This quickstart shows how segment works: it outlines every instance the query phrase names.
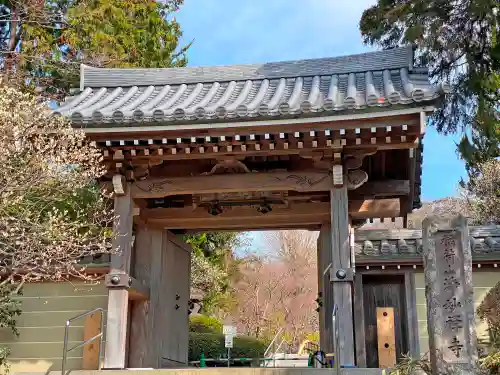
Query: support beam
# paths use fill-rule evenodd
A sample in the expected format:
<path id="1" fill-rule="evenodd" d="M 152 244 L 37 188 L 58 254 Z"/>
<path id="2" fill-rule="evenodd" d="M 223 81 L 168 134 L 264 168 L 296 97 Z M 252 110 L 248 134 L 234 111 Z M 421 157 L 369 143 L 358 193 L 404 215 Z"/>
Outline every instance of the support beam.
<path id="1" fill-rule="evenodd" d="M 106 287 L 111 288 L 123 288 L 128 291 L 130 300 L 145 300 L 149 299 L 149 287 L 133 277 L 125 273 L 108 273 L 105 277 L 105 283 Z"/>
<path id="2" fill-rule="evenodd" d="M 352 260 L 350 237 L 348 199 L 347 187 L 344 187 L 331 190 L 331 217 L 332 229 L 331 233 L 332 243 L 332 263 L 331 276 L 337 275 L 337 278 L 332 277 L 334 302 L 338 307 L 337 319 L 339 329 L 340 365 L 355 365 L 353 305 Z M 345 270 L 348 275 L 343 281 L 337 273 L 338 270 Z"/>
<path id="3" fill-rule="evenodd" d="M 312 171 L 310 172 L 289 172 L 224 174 L 190 177 L 177 177 L 148 179 L 143 181 L 138 181 L 132 184 L 132 198 L 160 198 L 173 195 L 208 194 L 239 192 L 287 191 L 288 190 L 300 192 L 327 191 L 333 187 L 332 180 L 328 171 Z"/>
<path id="4" fill-rule="evenodd" d="M 128 288 L 119 286 L 109 288 L 109 292 L 107 314 L 107 322 L 104 369 L 122 369 L 126 367 L 126 357 L 128 333 L 128 315 L 129 295 Z M 110 273 L 115 274 L 123 274 L 128 275 L 130 271 L 132 252 L 132 224 L 133 222 L 132 211 L 133 206 L 129 186 L 125 186 L 124 195 L 115 196 L 114 208 L 116 217 L 114 223 L 113 228 L 115 236 L 113 240 L 113 247 L 117 254 L 111 255 L 111 262 Z"/>
<path id="5" fill-rule="evenodd" d="M 288 208 L 281 206 L 273 207 L 272 211 L 266 214 L 260 214 L 255 207 L 235 207 L 229 208 L 216 216 L 209 214 L 206 208 L 200 207 L 195 209 L 189 208 L 161 208 L 141 210 L 141 218 L 150 225 L 173 229 L 232 229 L 237 228 L 246 229 L 299 226 L 307 227 L 320 225 L 330 221 L 330 204 L 326 202 L 321 203 L 294 203 Z M 351 201 L 349 205 L 349 213 L 353 219 L 361 219 L 387 217 L 398 217 L 400 210 L 399 198 L 387 199 Z"/>
<path id="6" fill-rule="evenodd" d="M 353 196 L 357 196 L 367 198 L 378 198 L 396 196 L 406 196 L 410 194 L 410 184 L 409 180 L 383 180 L 379 181 L 369 181 L 351 193 Z"/>
<path id="7" fill-rule="evenodd" d="M 327 191 L 333 188 L 332 180 L 327 172 L 319 171 L 312 171 L 308 172 L 286 172 L 235 174 L 187 177 L 157 178 L 134 182 L 131 186 L 132 198 L 160 198 L 175 195 L 204 194 L 227 193 L 244 191 L 251 192 L 278 191 L 291 191 L 304 192 Z M 404 196 L 410 194 L 410 184 L 408 180 L 385 180 L 381 181 L 368 181 L 351 193 L 361 197 L 381 197 Z"/>

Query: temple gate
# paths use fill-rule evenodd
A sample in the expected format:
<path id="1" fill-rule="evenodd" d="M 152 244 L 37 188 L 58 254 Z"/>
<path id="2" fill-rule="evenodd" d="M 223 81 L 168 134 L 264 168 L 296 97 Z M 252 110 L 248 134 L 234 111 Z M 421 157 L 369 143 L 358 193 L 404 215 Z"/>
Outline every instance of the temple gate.
<path id="1" fill-rule="evenodd" d="M 354 228 L 368 219 L 405 217 L 415 207 L 420 207 L 421 140 L 425 132 L 426 117 L 446 88 L 429 84 L 426 67 L 413 67 L 413 52 L 410 47 L 344 57 L 225 67 L 156 69 L 104 69 L 82 66 L 80 92 L 55 111 L 69 117 L 76 127 L 83 127 L 89 138 L 101 148 L 108 172 L 101 182 L 114 190 L 117 219 L 113 227 L 118 235 L 113 245 L 121 251 L 112 257 L 111 268 L 106 280 L 109 292 L 105 356 L 105 368 L 174 366 L 186 362 L 189 285 L 189 251 L 174 235 L 195 231 L 212 230 L 320 229 L 319 290 L 324 301 L 320 312 L 322 344 L 325 351 L 333 351 L 331 318 L 334 306 L 338 306 L 340 362 L 346 365 L 356 364 L 353 316 L 355 270 L 352 233 Z"/>

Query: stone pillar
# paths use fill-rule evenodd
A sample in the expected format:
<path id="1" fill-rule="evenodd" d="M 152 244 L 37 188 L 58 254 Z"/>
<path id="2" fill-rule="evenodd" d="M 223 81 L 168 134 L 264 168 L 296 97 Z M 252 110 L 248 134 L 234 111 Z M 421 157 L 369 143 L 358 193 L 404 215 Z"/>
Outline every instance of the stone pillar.
<path id="1" fill-rule="evenodd" d="M 466 217 L 459 216 L 452 219 L 440 219 L 436 217 L 427 217 L 423 223 L 423 238 L 427 309 L 427 314 L 430 357 L 432 368 L 434 374 L 447 374 L 450 369 L 455 369 L 459 373 L 470 374 L 477 359 L 472 278 L 472 261 Z"/>

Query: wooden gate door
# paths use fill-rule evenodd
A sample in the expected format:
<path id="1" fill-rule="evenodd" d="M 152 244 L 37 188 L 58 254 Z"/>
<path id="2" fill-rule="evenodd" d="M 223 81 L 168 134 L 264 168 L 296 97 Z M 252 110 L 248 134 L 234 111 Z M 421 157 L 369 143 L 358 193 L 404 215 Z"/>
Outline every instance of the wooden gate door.
<path id="1" fill-rule="evenodd" d="M 149 285 L 150 289 L 149 301 L 138 301 L 133 303 L 131 311 L 129 349 L 129 368 L 141 368 L 150 367 L 154 368 L 183 367 L 187 365 L 188 359 L 188 306 L 190 294 L 190 264 L 191 248 L 170 231 L 142 228 L 137 232 L 134 256 L 134 277 Z"/>
<path id="2" fill-rule="evenodd" d="M 392 308 L 394 312 L 394 323 L 396 354 L 396 359 L 409 352 L 408 337 L 407 314 L 406 309 L 404 275 L 363 275 L 363 300 L 365 329 L 366 345 L 366 365 L 370 368 L 378 368 L 381 362 L 385 362 L 381 357 L 379 360 L 379 353 L 377 349 L 379 345 L 378 341 L 377 322 L 377 308 Z"/>

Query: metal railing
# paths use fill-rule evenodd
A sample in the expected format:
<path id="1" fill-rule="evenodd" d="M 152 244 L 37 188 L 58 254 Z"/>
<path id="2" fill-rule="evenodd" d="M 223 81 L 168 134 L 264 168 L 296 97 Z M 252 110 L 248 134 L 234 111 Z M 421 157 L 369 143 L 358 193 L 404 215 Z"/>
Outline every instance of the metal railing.
<path id="1" fill-rule="evenodd" d="M 275 342 L 278 338 L 278 336 L 282 333 L 283 329 L 282 326 L 277 332 L 274 337 L 270 344 L 269 345 L 266 349 L 264 353 L 264 357 L 267 357 L 271 349 L 275 343 Z"/>
<path id="2" fill-rule="evenodd" d="M 67 320 L 65 325 L 65 329 L 62 360 L 61 371 L 61 375 L 65 375 L 67 358 L 67 354 L 71 351 L 86 345 L 94 341 L 94 340 L 99 339 L 98 371 L 101 369 L 101 361 L 103 346 L 104 317 L 104 308 L 96 308 L 91 310 Z M 72 322 L 97 312 L 101 313 L 100 314 L 100 333 L 87 340 L 81 344 L 79 344 L 69 349 L 68 348 L 69 329 Z"/>
<path id="3" fill-rule="evenodd" d="M 283 344 L 285 340 L 283 337 L 281 341 L 277 347 L 276 346 L 277 341 L 280 336 L 283 332 L 283 327 L 281 327 L 276 333 L 273 339 L 269 345 L 266 349 L 264 353 L 264 358 L 270 357 L 270 353 L 272 348 L 273 367 L 275 367 L 275 360 L 276 352 L 280 349 Z M 265 362 L 263 367 L 267 367 L 269 363 Z"/>
<path id="4" fill-rule="evenodd" d="M 338 305 L 334 303 L 332 317 L 332 322 L 334 334 L 334 361 L 335 371 L 337 375 L 340 375 L 341 368 L 340 359 L 340 353 L 339 330 L 337 317 L 338 311 Z"/>

